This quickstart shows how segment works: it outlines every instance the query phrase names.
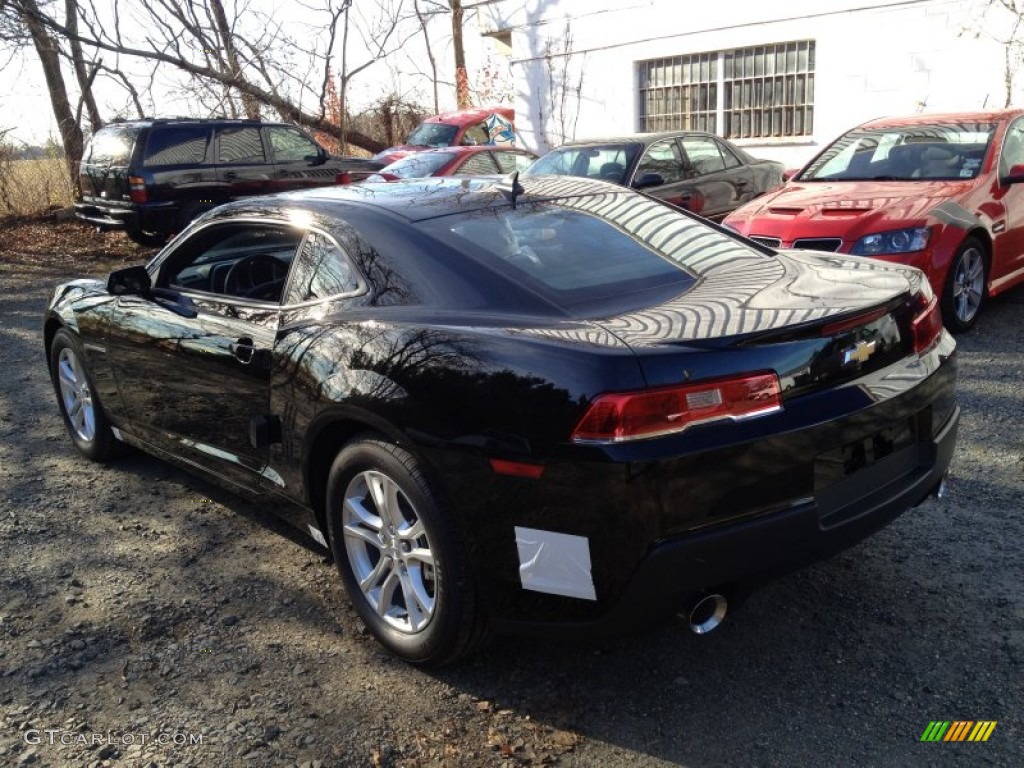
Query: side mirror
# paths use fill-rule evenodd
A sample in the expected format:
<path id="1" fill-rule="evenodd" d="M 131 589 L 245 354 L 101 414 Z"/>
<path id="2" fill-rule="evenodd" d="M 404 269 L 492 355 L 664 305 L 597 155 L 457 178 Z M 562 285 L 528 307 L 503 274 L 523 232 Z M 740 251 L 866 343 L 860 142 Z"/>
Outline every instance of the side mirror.
<path id="1" fill-rule="evenodd" d="M 632 186 L 635 190 L 664 185 L 665 183 L 664 177 L 660 174 L 652 172 L 648 172 L 633 181 Z"/>
<path id="2" fill-rule="evenodd" d="M 1024 182 L 1024 164 L 1017 164 L 1010 167 L 1008 174 L 1001 179 L 1001 183 L 1008 185 L 1016 184 Z"/>
<path id="3" fill-rule="evenodd" d="M 147 295 L 151 292 L 152 282 L 148 272 L 144 266 L 138 265 L 113 271 L 108 277 L 107 286 L 108 293 L 115 296 L 124 295 Z"/>

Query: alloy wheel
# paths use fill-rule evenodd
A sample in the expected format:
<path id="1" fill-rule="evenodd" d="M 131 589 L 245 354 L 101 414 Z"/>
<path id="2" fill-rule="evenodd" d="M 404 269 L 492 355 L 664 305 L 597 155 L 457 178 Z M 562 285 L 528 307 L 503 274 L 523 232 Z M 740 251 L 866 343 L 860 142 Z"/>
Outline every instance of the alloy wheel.
<path id="1" fill-rule="evenodd" d="M 58 378 L 62 403 L 66 414 L 77 436 L 85 442 L 92 442 L 96 436 L 96 415 L 92 395 L 81 363 L 72 349 L 66 347 L 60 351 L 58 359 Z"/>
<path id="2" fill-rule="evenodd" d="M 342 521 L 345 547 L 352 572 L 365 599 L 386 624 L 402 632 L 414 634 L 425 629 L 434 615 L 437 595 L 434 556 L 425 528 L 408 496 L 392 478 L 378 470 L 365 470 L 351 478 L 344 495 Z"/>
<path id="3" fill-rule="evenodd" d="M 953 279 L 953 306 L 958 320 L 965 324 L 970 323 L 977 313 L 982 303 L 984 287 L 984 259 L 979 249 L 971 247 L 965 250 L 956 264 Z"/>

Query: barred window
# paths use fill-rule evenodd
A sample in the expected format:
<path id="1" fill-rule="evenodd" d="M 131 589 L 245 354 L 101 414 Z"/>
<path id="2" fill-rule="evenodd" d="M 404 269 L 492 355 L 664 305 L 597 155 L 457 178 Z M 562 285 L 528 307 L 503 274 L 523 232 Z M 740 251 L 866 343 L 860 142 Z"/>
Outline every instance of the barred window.
<path id="1" fill-rule="evenodd" d="M 805 136 L 813 133 L 815 42 L 805 40 L 651 60 L 640 63 L 640 129 L 646 131 L 671 130 L 701 130 L 718 133 L 727 138 L 755 138 Z"/>

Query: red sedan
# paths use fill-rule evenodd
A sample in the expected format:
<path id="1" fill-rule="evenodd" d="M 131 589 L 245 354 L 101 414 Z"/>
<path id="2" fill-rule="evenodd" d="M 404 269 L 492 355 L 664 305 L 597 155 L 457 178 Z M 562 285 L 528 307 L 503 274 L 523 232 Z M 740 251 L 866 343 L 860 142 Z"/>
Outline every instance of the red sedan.
<path id="1" fill-rule="evenodd" d="M 456 146 L 421 151 L 398 159 L 369 177 L 367 181 L 394 181 L 405 178 L 418 178 L 432 176 L 454 176 L 505 175 L 512 172 L 525 170 L 536 160 L 536 156 L 524 150 L 494 145 Z"/>
<path id="2" fill-rule="evenodd" d="M 772 248 L 802 248 L 872 257 L 914 266 L 926 272 L 940 301 L 944 322 L 954 332 L 972 327 L 985 300 L 1024 281 L 1024 181 L 1024 110 L 1000 111 L 887 118 L 868 122 L 842 135 L 779 190 L 742 206 L 725 219 L 724 225 Z"/>

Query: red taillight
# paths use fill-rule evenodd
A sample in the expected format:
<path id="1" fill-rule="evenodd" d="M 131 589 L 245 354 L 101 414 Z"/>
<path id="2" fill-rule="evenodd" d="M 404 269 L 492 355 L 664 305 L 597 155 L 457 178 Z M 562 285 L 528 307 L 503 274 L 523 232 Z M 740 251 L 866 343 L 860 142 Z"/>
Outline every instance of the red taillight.
<path id="1" fill-rule="evenodd" d="M 340 185 L 348 184 L 352 182 L 351 172 L 346 171 L 342 171 L 336 175 L 336 183 Z"/>
<path id="2" fill-rule="evenodd" d="M 934 295 L 930 296 L 920 292 L 916 298 L 915 313 L 912 323 L 912 328 L 914 340 L 914 349 L 917 354 L 922 354 L 932 348 L 939 341 L 943 326 L 938 300 Z"/>
<path id="3" fill-rule="evenodd" d="M 129 189 L 129 193 L 131 201 L 137 203 L 144 203 L 148 202 L 148 192 L 146 187 L 146 183 L 144 178 L 136 176 L 128 176 Z"/>
<path id="4" fill-rule="evenodd" d="M 775 373 L 759 373 L 730 378 L 704 381 L 666 388 L 627 393 L 606 394 L 595 399 L 573 432 L 572 440 L 576 442 L 619 442 L 680 432 L 695 424 L 723 419 L 737 420 L 762 415 L 778 410 L 782 407 L 779 381 Z"/>

